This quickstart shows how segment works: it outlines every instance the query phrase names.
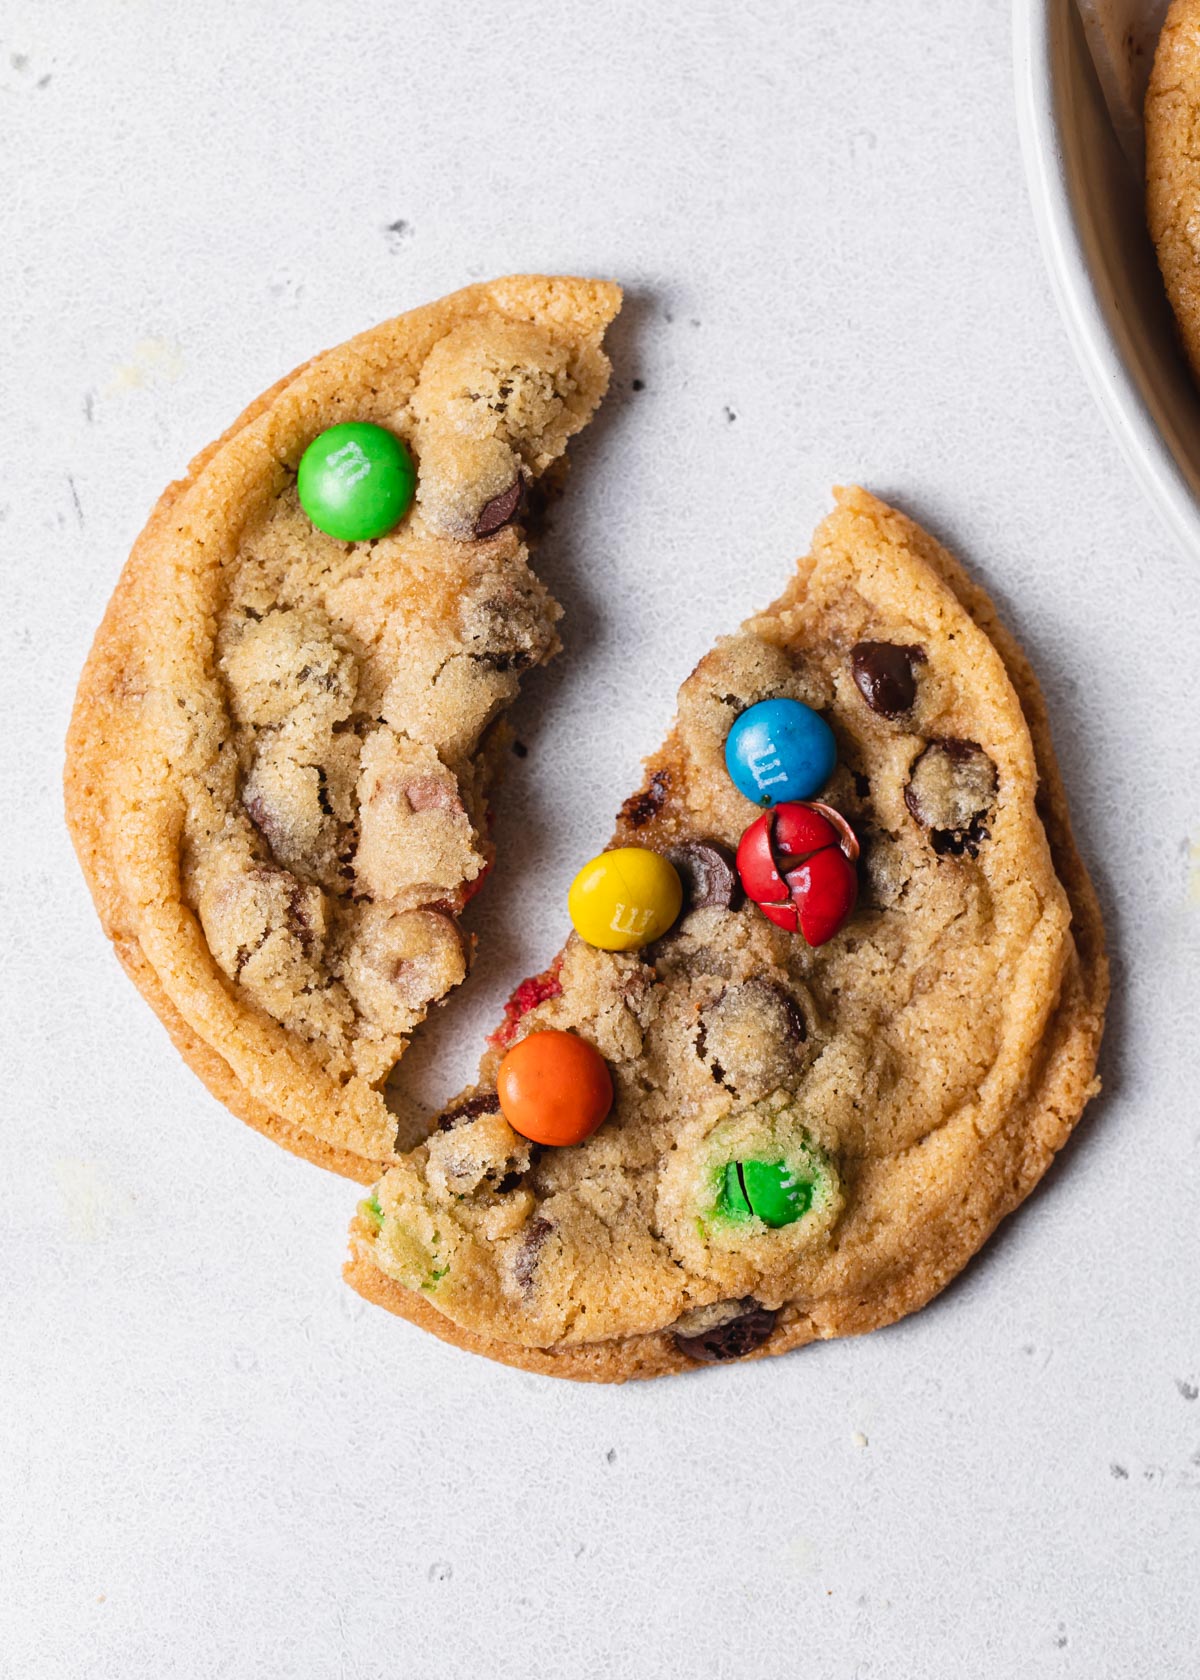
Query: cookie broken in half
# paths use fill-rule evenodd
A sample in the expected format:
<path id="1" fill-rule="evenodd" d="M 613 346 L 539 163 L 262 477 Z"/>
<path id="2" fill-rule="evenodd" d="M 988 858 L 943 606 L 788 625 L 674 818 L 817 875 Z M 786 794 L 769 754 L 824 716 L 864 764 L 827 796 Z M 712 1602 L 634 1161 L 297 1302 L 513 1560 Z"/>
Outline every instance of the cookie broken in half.
<path id="1" fill-rule="evenodd" d="M 1025 658 L 951 556 L 914 523 L 861 490 L 842 491 L 782 598 L 705 657 L 681 690 L 676 725 L 619 819 L 614 845 L 652 848 L 678 860 L 684 911 L 668 934 L 639 951 L 602 951 L 573 935 L 548 972 L 520 988 L 483 1060 L 477 1084 L 446 1109 L 436 1130 L 385 1174 L 354 1220 L 347 1280 L 361 1294 L 457 1345 L 534 1372 L 612 1382 L 785 1351 L 816 1339 L 868 1331 L 920 1307 L 955 1275 L 1044 1173 L 1092 1096 L 1109 979 L 1097 900 L 1074 846 L 1043 703 Z M 771 921 L 740 892 L 730 858 L 759 810 L 733 786 L 723 755 L 731 724 L 752 704 L 782 697 L 818 710 L 835 732 L 838 765 L 820 797 L 858 842 L 858 903 L 846 924 L 819 946 Z M 607 1059 L 615 1095 L 610 1115 L 585 1143 L 538 1149 L 509 1126 L 497 1095 L 497 1069 L 511 1041 L 552 1028 L 585 1038 Z"/>
<path id="2" fill-rule="evenodd" d="M 122 574 L 82 676 L 68 740 L 65 786 L 70 830 L 102 920 L 122 962 L 198 1075 L 235 1113 L 296 1153 L 368 1182 L 392 1156 L 395 1132 L 383 1085 L 425 1012 L 465 977 L 470 944 L 457 919 L 491 862 L 486 800 L 501 741 L 497 719 L 516 693 L 521 672 L 554 655 L 559 607 L 530 569 L 521 518 L 530 494 L 592 415 L 609 381 L 601 340 L 621 301 L 613 283 L 520 275 L 467 289 L 390 321 L 311 361 L 264 394 L 160 499 Z M 415 475 L 415 497 L 391 529 L 368 540 L 340 540 L 310 520 L 297 494 L 297 467 L 313 440 L 350 421 L 349 436 L 382 428 L 393 459 Z M 361 495 L 369 456 L 355 443 L 330 451 L 328 491 Z"/>

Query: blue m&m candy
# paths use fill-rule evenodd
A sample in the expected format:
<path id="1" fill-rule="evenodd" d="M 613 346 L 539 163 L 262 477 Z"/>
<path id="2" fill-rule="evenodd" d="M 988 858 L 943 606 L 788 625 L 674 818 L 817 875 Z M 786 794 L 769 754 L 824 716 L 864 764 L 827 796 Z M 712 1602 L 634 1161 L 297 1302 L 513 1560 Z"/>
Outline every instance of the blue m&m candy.
<path id="1" fill-rule="evenodd" d="M 830 727 L 817 712 L 800 702 L 783 697 L 755 703 L 737 718 L 726 739 L 725 756 L 729 774 L 741 793 L 757 804 L 765 806 L 812 799 L 829 779 L 836 765 L 836 744 Z"/>

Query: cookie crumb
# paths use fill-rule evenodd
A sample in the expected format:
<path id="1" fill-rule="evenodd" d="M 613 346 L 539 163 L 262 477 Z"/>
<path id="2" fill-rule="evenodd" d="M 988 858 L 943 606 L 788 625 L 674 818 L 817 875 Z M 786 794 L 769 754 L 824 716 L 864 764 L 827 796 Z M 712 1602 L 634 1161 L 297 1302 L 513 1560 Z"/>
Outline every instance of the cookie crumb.
<path id="1" fill-rule="evenodd" d="M 869 1445 L 868 1438 L 863 1432 L 855 1430 L 852 1435 L 852 1443 L 856 1448 L 863 1449 Z"/>

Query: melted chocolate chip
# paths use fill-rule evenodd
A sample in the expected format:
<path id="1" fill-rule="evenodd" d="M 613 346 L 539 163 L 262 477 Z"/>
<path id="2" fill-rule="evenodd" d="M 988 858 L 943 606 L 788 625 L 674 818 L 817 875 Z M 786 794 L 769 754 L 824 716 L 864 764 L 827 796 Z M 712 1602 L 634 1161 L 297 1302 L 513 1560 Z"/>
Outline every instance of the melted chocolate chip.
<path id="1" fill-rule="evenodd" d="M 695 1045 L 697 1055 L 707 1063 L 713 1080 L 746 1100 L 755 1100 L 795 1078 L 807 1037 L 807 1024 L 797 1001 L 774 982 L 754 978 L 727 987 L 701 1014 Z"/>
<path id="2" fill-rule="evenodd" d="M 474 526 L 474 535 L 478 538 L 489 536 L 511 521 L 518 509 L 521 501 L 523 484 L 519 476 L 509 488 L 490 499 L 484 506 L 476 518 Z"/>
<path id="3" fill-rule="evenodd" d="M 931 740 L 912 765 L 904 796 L 907 807 L 917 821 L 928 830 L 932 847 L 938 856 L 977 856 L 981 842 L 989 837 L 984 821 L 994 803 L 999 782 L 995 764 L 977 743 L 959 739 L 944 738 Z"/>
<path id="4" fill-rule="evenodd" d="M 254 827 L 271 843 L 272 838 L 271 829 L 275 829 L 277 839 L 279 826 L 273 819 L 273 815 L 260 795 L 254 794 L 243 794 L 242 800 L 243 808 Z"/>
<path id="5" fill-rule="evenodd" d="M 442 1113 L 437 1122 L 438 1129 L 445 1132 L 482 1115 L 498 1112 L 501 1108 L 496 1092 L 481 1092 L 453 1106 Z"/>
<path id="6" fill-rule="evenodd" d="M 804 1017 L 796 1000 L 789 995 L 780 991 L 780 997 L 791 1035 L 796 1043 L 804 1043 L 807 1038 L 807 1027 Z"/>
<path id="7" fill-rule="evenodd" d="M 918 647 L 879 642 L 865 641 L 857 644 L 851 651 L 850 659 L 853 678 L 867 705 L 878 714 L 891 719 L 900 717 L 911 709 L 916 697 L 914 663 L 924 660 L 924 653 Z"/>
<path id="8" fill-rule="evenodd" d="M 513 651 L 497 651 L 475 654 L 470 656 L 476 663 L 501 673 L 525 671 L 533 662 L 533 655 L 524 649 Z"/>
<path id="9" fill-rule="evenodd" d="M 776 1310 L 764 1308 L 750 1296 L 737 1303 L 729 1303 L 740 1308 L 736 1315 L 708 1330 L 701 1330 L 695 1334 L 674 1333 L 673 1338 L 676 1345 L 687 1357 L 698 1362 L 712 1363 L 744 1357 L 763 1345 L 772 1333 L 777 1317 Z"/>
<path id="10" fill-rule="evenodd" d="M 316 938 L 306 901 L 308 896 L 305 887 L 299 880 L 295 880 L 289 890 L 288 907 L 288 920 L 299 941 L 303 954 L 310 958 L 315 950 Z"/>
<path id="11" fill-rule="evenodd" d="M 667 857 L 679 874 L 684 890 L 684 911 L 708 907 L 737 909 L 743 901 L 744 895 L 731 852 L 718 842 L 707 840 L 693 840 L 669 851 Z"/>
<path id="12" fill-rule="evenodd" d="M 653 774 L 647 787 L 626 800 L 619 815 L 623 821 L 634 829 L 642 827 L 654 817 L 665 802 L 670 781 L 670 773 L 664 769 Z"/>
<path id="13" fill-rule="evenodd" d="M 542 1246 L 554 1227 L 552 1222 L 538 1215 L 527 1226 L 513 1264 L 513 1274 L 517 1283 L 526 1294 L 530 1291 Z"/>

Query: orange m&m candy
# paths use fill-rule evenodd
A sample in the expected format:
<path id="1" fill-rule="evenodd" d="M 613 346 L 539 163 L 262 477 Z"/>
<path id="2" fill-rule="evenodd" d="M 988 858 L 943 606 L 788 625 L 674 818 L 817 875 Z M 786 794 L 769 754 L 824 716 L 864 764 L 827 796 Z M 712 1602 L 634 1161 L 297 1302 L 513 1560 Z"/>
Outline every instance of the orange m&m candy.
<path id="1" fill-rule="evenodd" d="M 604 1060 L 593 1046 L 568 1031 L 548 1030 L 532 1033 L 510 1049 L 501 1063 L 496 1086 L 502 1112 L 513 1129 L 534 1142 L 555 1147 L 581 1143 L 599 1127 L 612 1107 L 613 1095 L 611 1076 Z"/>

